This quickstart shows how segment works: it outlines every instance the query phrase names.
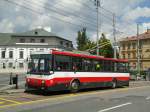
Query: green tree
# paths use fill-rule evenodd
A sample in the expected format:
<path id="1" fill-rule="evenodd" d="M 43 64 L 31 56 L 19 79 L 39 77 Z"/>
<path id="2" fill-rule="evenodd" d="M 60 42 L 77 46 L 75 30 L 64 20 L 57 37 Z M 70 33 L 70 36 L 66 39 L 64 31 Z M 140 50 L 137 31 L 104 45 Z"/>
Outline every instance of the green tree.
<path id="1" fill-rule="evenodd" d="M 83 30 L 78 31 L 78 35 L 76 41 L 77 39 L 77 49 L 83 51 L 87 49 L 88 38 L 87 37 L 86 32 L 86 28 L 81 29 Z"/>
<path id="2" fill-rule="evenodd" d="M 113 51 L 114 53 L 113 49 L 112 44 L 111 44 L 109 39 L 107 39 L 104 33 L 102 33 L 101 38 L 100 37 L 98 44 L 99 42 L 100 47 L 99 52 L 100 55 L 108 58 L 113 58 Z"/>
<path id="3" fill-rule="evenodd" d="M 96 48 L 96 44 L 93 40 L 92 42 L 88 37 L 87 45 L 86 43 L 86 48 L 91 54 L 95 55 L 96 53 L 95 46 Z"/>

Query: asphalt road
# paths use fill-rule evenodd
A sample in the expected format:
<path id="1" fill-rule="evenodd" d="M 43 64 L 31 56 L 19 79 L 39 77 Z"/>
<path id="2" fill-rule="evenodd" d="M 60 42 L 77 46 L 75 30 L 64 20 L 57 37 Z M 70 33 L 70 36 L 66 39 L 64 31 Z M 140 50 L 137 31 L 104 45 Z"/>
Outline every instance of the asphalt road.
<path id="1" fill-rule="evenodd" d="M 4 106 L 0 106 L 0 111 L 5 112 L 150 112 L 150 86 L 143 86 L 141 87 L 131 88 L 127 88 L 111 89 L 103 90 L 91 91 L 81 92 L 74 94 L 65 94 L 58 96 L 60 95 L 54 95 L 43 96 L 44 98 L 43 100 L 39 100 L 35 101 L 34 97 L 31 102 L 23 102 L 23 103 L 14 101 L 15 104 L 13 105 Z M 7 101 L 14 102 L 11 100 L 5 100 Z M 4 100 L 6 99 L 1 99 Z"/>

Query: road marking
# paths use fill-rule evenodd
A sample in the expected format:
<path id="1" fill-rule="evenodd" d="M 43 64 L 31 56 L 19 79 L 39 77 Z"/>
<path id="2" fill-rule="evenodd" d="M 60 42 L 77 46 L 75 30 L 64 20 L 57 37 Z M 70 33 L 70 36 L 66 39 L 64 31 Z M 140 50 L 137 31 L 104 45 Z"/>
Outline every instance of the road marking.
<path id="1" fill-rule="evenodd" d="M 150 97 L 147 97 L 146 100 L 149 100 L 150 98 Z"/>
<path id="2" fill-rule="evenodd" d="M 114 109 L 118 108 L 132 104 L 133 103 L 129 102 L 124 104 L 123 104 L 112 107 L 101 110 L 97 111 L 100 112 L 104 112 Z"/>
<path id="3" fill-rule="evenodd" d="M 19 104 L 21 103 L 13 100 L 10 100 L 2 98 L 0 98 L 0 100 L 1 100 L 13 103 L 18 104 Z"/>
<path id="4" fill-rule="evenodd" d="M 0 104 L 4 104 L 4 102 L 0 102 Z"/>

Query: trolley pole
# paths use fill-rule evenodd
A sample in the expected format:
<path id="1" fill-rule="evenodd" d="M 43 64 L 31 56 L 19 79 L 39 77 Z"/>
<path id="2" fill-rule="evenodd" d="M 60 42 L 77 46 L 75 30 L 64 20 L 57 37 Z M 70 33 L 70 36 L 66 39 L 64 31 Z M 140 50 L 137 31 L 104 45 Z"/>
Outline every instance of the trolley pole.
<path id="1" fill-rule="evenodd" d="M 139 24 L 137 24 L 137 72 L 138 72 L 137 76 L 141 75 L 140 74 L 140 52 L 139 51 L 140 45 L 139 32 Z"/>

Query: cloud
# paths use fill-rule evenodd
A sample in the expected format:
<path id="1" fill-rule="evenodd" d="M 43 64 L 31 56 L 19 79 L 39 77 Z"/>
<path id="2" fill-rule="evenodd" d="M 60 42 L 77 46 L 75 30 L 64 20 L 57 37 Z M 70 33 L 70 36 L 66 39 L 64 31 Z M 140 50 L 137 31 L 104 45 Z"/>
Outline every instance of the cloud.
<path id="1" fill-rule="evenodd" d="M 4 33 L 10 32 L 10 33 L 14 31 L 14 27 L 15 27 L 13 23 L 9 20 L 8 19 L 4 19 L 0 21 L 0 31 L 2 32 L 6 32 Z"/>
<path id="2" fill-rule="evenodd" d="M 124 20 L 130 21 L 134 21 L 140 17 L 150 17 L 150 8 L 147 7 L 141 8 L 142 7 L 138 7 L 130 11 L 123 16 Z"/>
<path id="3" fill-rule="evenodd" d="M 43 27 L 51 27 L 52 32 L 53 32 L 67 39 L 72 40 L 74 44 L 77 36 L 77 31 L 81 29 L 82 27 L 86 27 L 87 29 L 87 33 L 91 40 L 95 40 L 96 42 L 96 10 L 93 2 L 89 1 L 90 0 L 85 1 L 81 0 L 30 0 L 14 0 L 11 2 L 15 2 L 21 5 L 23 5 L 32 9 L 30 12 L 29 10 L 28 10 L 10 3 L 5 2 L 7 1 L 0 0 L 0 14 L 1 12 L 0 21 L 1 25 L 0 32 L 15 32 L 20 31 L 18 32 L 29 30 L 40 26 Z M 142 7 L 144 8 L 139 7 L 139 4 L 147 0 L 109 0 L 105 1 L 103 0 L 102 5 L 104 7 L 109 10 L 113 12 L 117 15 L 116 29 L 123 33 L 117 33 L 117 38 L 121 38 L 123 36 L 136 35 L 136 20 L 140 17 L 150 17 L 150 8 L 148 7 Z M 112 16 L 113 15 L 108 12 L 101 9 L 101 10 L 105 16 L 109 17 L 109 19 L 101 15 L 102 20 L 102 24 L 101 31 L 108 35 L 109 39 L 113 40 L 112 30 Z M 40 13 L 38 14 L 33 12 L 32 10 Z M 147 24 L 149 23 L 144 23 Z"/>
<path id="4" fill-rule="evenodd" d="M 32 21 L 29 27 L 29 29 L 33 29 L 39 27 L 37 26 L 45 27 L 49 26 L 50 28 L 51 24 L 51 20 L 48 16 L 44 15 L 40 15 L 35 18 L 36 20 L 37 21 Z"/>

